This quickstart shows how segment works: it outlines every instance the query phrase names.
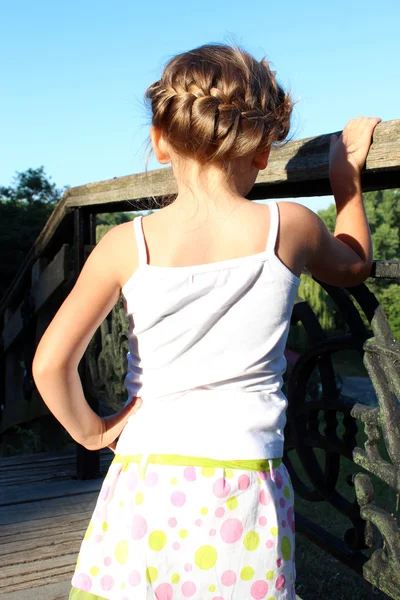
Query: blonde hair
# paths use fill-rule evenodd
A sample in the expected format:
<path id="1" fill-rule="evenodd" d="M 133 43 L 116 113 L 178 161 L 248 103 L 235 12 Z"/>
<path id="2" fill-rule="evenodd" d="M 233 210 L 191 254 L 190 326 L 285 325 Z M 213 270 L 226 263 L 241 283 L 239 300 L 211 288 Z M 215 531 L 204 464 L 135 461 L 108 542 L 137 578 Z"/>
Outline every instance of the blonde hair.
<path id="1" fill-rule="evenodd" d="M 161 78 L 146 89 L 145 98 L 151 107 L 152 125 L 158 128 L 176 153 L 185 158 L 192 158 L 201 163 L 219 163 L 227 166 L 233 159 L 264 151 L 271 145 L 284 141 L 289 132 L 293 104 L 289 94 L 278 84 L 274 73 L 265 58 L 259 62 L 247 52 L 237 46 L 218 44 L 208 44 L 176 56 L 167 63 Z"/>

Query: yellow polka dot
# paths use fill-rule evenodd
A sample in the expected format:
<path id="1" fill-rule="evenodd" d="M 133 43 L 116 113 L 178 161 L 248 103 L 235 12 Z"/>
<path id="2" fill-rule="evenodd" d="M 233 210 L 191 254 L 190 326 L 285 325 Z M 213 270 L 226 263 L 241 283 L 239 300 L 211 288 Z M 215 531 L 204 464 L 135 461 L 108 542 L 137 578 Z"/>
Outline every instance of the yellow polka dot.
<path id="1" fill-rule="evenodd" d="M 287 486 L 285 486 L 284 489 L 284 496 L 288 499 L 290 499 L 290 488 Z"/>
<path id="2" fill-rule="evenodd" d="M 121 589 L 122 591 L 125 587 L 126 583 L 124 582 L 122 582 L 121 585 Z"/>
<path id="3" fill-rule="evenodd" d="M 163 549 L 165 547 L 167 540 L 166 534 L 163 531 L 159 530 L 155 530 L 150 534 L 148 542 L 150 548 L 155 551 L 159 551 Z"/>
<path id="4" fill-rule="evenodd" d="M 258 484 L 261 484 L 262 482 L 261 478 L 259 476 L 258 478 Z"/>
<path id="5" fill-rule="evenodd" d="M 79 569 L 80 563 L 80 557 L 79 555 L 76 563 L 76 565 L 75 570 Z"/>
<path id="6" fill-rule="evenodd" d="M 204 507 L 200 510 L 200 511 L 202 515 L 205 515 L 203 516 L 207 515 L 208 511 L 208 508 Z"/>
<path id="7" fill-rule="evenodd" d="M 187 537 L 188 535 L 188 531 L 184 529 L 183 529 L 179 531 L 179 536 L 183 539 Z"/>
<path id="8" fill-rule="evenodd" d="M 121 564 L 125 564 L 128 554 L 128 541 L 126 540 L 123 540 L 119 541 L 116 547 L 114 552 L 116 560 Z"/>
<path id="9" fill-rule="evenodd" d="M 93 525 L 92 520 L 90 520 L 90 521 L 85 534 L 84 539 L 85 540 L 89 539 L 92 533 Z"/>
<path id="10" fill-rule="evenodd" d="M 176 573 L 171 576 L 171 580 L 173 584 L 177 584 L 180 580 L 180 578 L 179 574 Z"/>
<path id="11" fill-rule="evenodd" d="M 200 547 L 195 554 L 194 561 L 197 566 L 198 567 L 203 570 L 208 570 L 212 568 L 215 564 L 217 560 L 217 552 L 214 547 L 209 545 L 205 545 Z"/>
<path id="12" fill-rule="evenodd" d="M 247 566 L 243 568 L 242 569 L 240 573 L 240 578 L 245 581 L 247 581 L 251 580 L 254 575 L 254 570 L 252 567 L 248 566 Z"/>
<path id="13" fill-rule="evenodd" d="M 256 550 L 259 545 L 260 541 L 260 536 L 254 531 L 249 531 L 245 536 L 243 542 L 244 545 L 247 550 L 252 551 Z"/>
<path id="14" fill-rule="evenodd" d="M 140 505 L 142 504 L 144 500 L 144 496 L 142 492 L 137 492 L 137 493 L 135 497 L 135 503 L 136 505 Z"/>
<path id="15" fill-rule="evenodd" d="M 233 478 L 234 477 L 234 473 L 233 470 L 229 469 L 228 468 L 225 472 L 225 477 L 229 479 Z"/>
<path id="16" fill-rule="evenodd" d="M 278 533 L 278 527 L 274 526 L 270 528 L 271 535 L 276 536 Z"/>
<path id="17" fill-rule="evenodd" d="M 268 580 L 272 580 L 274 576 L 274 571 L 270 570 L 266 573 L 266 579 Z"/>
<path id="18" fill-rule="evenodd" d="M 270 597 L 266 600 L 275 600 L 275 597 Z"/>
<path id="19" fill-rule="evenodd" d="M 102 523 L 102 529 L 105 533 L 108 529 L 108 521 L 107 523 L 106 521 Z"/>
<path id="20" fill-rule="evenodd" d="M 125 506 L 125 504 L 121 499 L 120 504 L 120 506 L 123 507 Z"/>
<path id="21" fill-rule="evenodd" d="M 126 472 L 128 470 L 129 464 L 130 463 L 126 463 L 123 465 L 122 472 Z"/>
<path id="22" fill-rule="evenodd" d="M 229 497 L 226 502 L 228 509 L 233 510 L 238 507 L 238 501 L 236 497 Z"/>
<path id="23" fill-rule="evenodd" d="M 215 472 L 215 468 L 209 467 L 204 467 L 201 469 L 201 473 L 206 477 L 211 477 L 213 476 Z"/>
<path id="24" fill-rule="evenodd" d="M 214 592 L 216 590 L 216 586 L 214 585 L 210 585 L 209 587 L 209 591 L 212 592 Z"/>
<path id="25" fill-rule="evenodd" d="M 91 566 L 90 573 L 91 575 L 96 576 L 99 572 L 99 567 L 95 566 L 93 566 L 92 568 Z"/>
<path id="26" fill-rule="evenodd" d="M 282 539 L 281 547 L 282 551 L 282 555 L 285 561 L 289 561 L 291 556 L 291 545 L 290 541 L 288 537 L 284 536 Z"/>
<path id="27" fill-rule="evenodd" d="M 172 477 L 171 482 L 172 485 L 176 485 L 178 481 L 177 478 L 173 478 Z"/>
<path id="28" fill-rule="evenodd" d="M 155 582 L 158 576 L 158 572 L 156 568 L 154 567 L 148 567 L 146 570 L 146 580 L 150 583 Z"/>

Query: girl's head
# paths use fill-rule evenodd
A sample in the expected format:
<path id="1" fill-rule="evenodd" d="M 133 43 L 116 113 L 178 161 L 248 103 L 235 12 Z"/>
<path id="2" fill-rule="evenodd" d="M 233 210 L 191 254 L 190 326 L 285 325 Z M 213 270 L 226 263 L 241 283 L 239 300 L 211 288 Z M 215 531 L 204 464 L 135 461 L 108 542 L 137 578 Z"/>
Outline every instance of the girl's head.
<path id="1" fill-rule="evenodd" d="M 278 83 L 266 60 L 258 61 L 241 48 L 218 44 L 209 44 L 178 55 L 168 62 L 160 79 L 146 89 L 146 98 L 151 105 L 152 125 L 175 153 L 183 158 L 196 160 L 200 165 L 217 164 L 229 170 L 236 159 L 268 151 L 272 144 L 283 141 L 288 136 L 292 106 L 291 98 Z"/>

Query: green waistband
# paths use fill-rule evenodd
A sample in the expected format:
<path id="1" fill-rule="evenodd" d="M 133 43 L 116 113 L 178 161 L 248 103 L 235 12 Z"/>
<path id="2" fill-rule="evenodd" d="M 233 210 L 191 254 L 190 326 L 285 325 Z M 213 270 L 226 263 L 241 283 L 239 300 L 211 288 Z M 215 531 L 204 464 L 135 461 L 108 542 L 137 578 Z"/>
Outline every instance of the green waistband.
<path id="1" fill-rule="evenodd" d="M 147 464 L 153 464 L 183 466 L 195 466 L 213 468 L 226 468 L 244 470 L 261 471 L 265 472 L 270 470 L 270 460 L 272 460 L 272 464 L 274 468 L 278 468 L 281 464 L 283 458 L 265 459 L 237 460 L 220 460 L 204 457 L 166 454 L 130 455 L 116 454 L 112 462 L 135 463 L 140 464 L 144 462 Z"/>

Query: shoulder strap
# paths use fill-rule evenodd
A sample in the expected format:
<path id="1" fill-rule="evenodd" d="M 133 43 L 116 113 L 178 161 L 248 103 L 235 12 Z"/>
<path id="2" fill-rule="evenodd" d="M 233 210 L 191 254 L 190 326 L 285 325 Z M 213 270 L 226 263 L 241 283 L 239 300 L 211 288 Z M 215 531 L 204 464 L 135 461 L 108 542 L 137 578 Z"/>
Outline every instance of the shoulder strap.
<path id="1" fill-rule="evenodd" d="M 135 231 L 136 240 L 138 251 L 139 266 L 144 265 L 142 264 L 147 264 L 147 251 L 143 232 L 142 221 L 142 216 L 137 216 L 139 217 L 134 218 L 133 222 Z"/>
<path id="2" fill-rule="evenodd" d="M 275 254 L 275 249 L 278 232 L 279 222 L 279 212 L 278 207 L 276 202 L 270 202 L 268 204 L 270 212 L 270 227 L 267 244 L 266 251 L 269 254 Z"/>

